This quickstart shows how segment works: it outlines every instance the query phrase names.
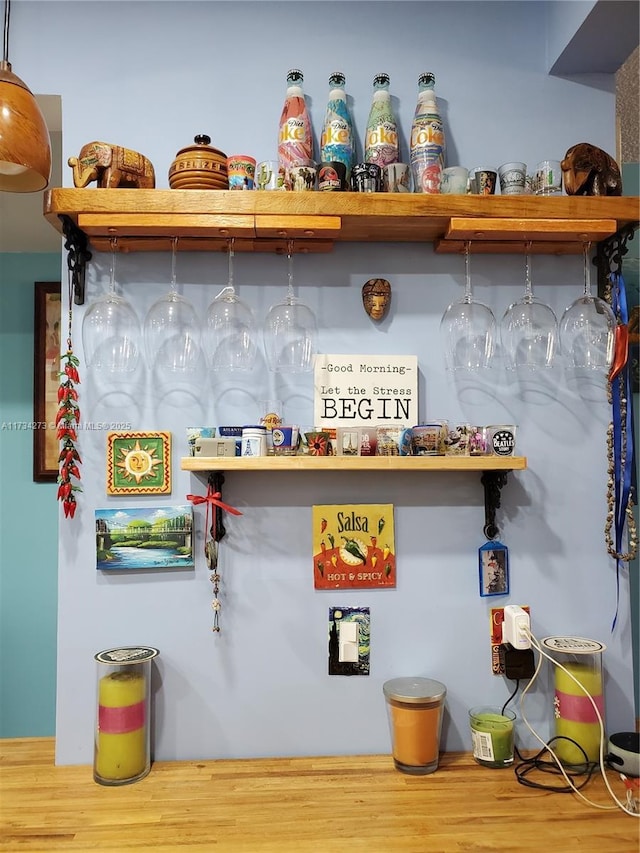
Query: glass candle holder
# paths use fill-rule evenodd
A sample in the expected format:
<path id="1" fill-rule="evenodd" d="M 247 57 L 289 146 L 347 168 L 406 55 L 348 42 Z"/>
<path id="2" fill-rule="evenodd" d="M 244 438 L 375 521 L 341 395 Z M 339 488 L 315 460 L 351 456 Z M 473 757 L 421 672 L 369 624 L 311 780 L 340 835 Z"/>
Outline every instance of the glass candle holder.
<path id="1" fill-rule="evenodd" d="M 511 766 L 514 761 L 514 725 L 516 717 L 515 713 L 508 709 L 502 710 L 498 707 L 486 706 L 481 706 L 470 709 L 469 714 L 474 760 L 485 767 L 502 768 Z"/>
<path id="2" fill-rule="evenodd" d="M 384 682 L 383 691 L 386 700 L 395 769 L 414 775 L 424 775 L 434 772 L 438 766 L 440 740 L 446 691 L 445 685 L 432 679 L 416 677 L 403 677 Z"/>
<path id="3" fill-rule="evenodd" d="M 564 669 L 554 666 L 554 684 L 553 713 L 555 720 L 555 734 L 558 739 L 552 747 L 562 764 L 577 765 L 599 761 L 601 733 L 599 714 L 604 726 L 604 704 L 602 662 L 602 653 L 606 647 L 598 641 L 575 637 L 546 637 L 541 644 Z"/>
<path id="4" fill-rule="evenodd" d="M 106 650 L 96 654 L 97 668 L 97 709 L 95 725 L 93 778 L 101 785 L 114 786 L 132 783 L 146 776 L 150 770 L 150 700 L 151 662 L 159 653 L 157 649 L 145 647 L 127 647 Z"/>

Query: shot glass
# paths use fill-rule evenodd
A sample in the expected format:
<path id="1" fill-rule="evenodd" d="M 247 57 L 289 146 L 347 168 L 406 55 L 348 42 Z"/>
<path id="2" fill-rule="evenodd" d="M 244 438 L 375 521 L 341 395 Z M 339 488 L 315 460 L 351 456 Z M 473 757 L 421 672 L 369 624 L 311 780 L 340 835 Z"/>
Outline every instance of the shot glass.
<path id="1" fill-rule="evenodd" d="M 562 173 L 560 161 L 554 160 L 544 160 L 537 164 L 535 179 L 535 193 L 538 195 L 553 195 L 562 193 Z"/>
<path id="2" fill-rule="evenodd" d="M 489 425 L 486 430 L 487 434 L 487 447 L 488 453 L 498 456 L 513 456 L 515 451 L 516 429 L 516 425 L 501 424 L 499 425 Z"/>

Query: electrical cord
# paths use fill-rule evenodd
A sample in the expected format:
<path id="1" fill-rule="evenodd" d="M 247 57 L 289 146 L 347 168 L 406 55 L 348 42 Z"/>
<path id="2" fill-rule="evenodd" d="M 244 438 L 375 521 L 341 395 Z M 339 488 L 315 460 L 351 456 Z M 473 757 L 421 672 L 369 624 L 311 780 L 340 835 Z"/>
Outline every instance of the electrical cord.
<path id="1" fill-rule="evenodd" d="M 526 777 L 534 771 L 557 774 L 557 768 L 552 762 L 544 761 L 541 756 L 547 751 L 546 746 L 534 756 L 524 757 L 518 749 L 517 745 L 514 745 L 514 752 L 520 763 L 514 766 L 514 771 L 518 782 L 525 786 L 560 793 L 573 793 L 573 787 L 563 787 L 539 783 Z M 569 741 L 581 751 L 585 759 L 585 770 L 574 769 L 567 774 L 574 779 L 586 775 L 582 783 L 575 787 L 582 788 L 589 782 L 597 765 L 588 761 L 588 757 L 581 745 L 572 739 L 561 736 L 555 736 L 549 743 L 561 739 Z M 520 679 L 515 679 L 515 688 L 502 707 L 501 713 L 504 714 L 505 710 L 517 694 L 520 684 Z"/>
<path id="2" fill-rule="evenodd" d="M 609 783 L 604 762 L 604 746 L 605 734 L 603 720 L 596 704 L 586 688 L 569 670 L 544 651 L 537 640 L 527 627 L 522 629 L 539 655 L 534 674 L 522 692 L 520 699 L 521 719 L 543 748 L 533 757 L 525 759 L 515 750 L 521 762 L 515 769 L 517 779 L 522 785 L 565 793 L 573 792 L 588 804 L 602 810 L 613 810 L 617 808 L 634 817 L 640 817 L 640 812 L 635 811 L 617 798 Z M 524 712 L 524 698 L 538 677 L 543 662 L 545 658 L 568 675 L 586 695 L 594 709 L 600 728 L 599 762 L 590 762 L 583 748 L 572 739 L 561 736 L 556 737 L 547 742 L 542 739 L 529 723 Z M 585 758 L 584 769 L 567 771 L 550 745 L 553 741 L 561 739 L 572 742 L 579 748 Z M 608 792 L 616 805 L 611 806 L 596 803 L 588 799 L 580 790 L 589 782 L 598 766 Z M 567 787 L 548 786 L 534 782 L 526 777 L 535 769 L 548 773 L 560 773 L 567 783 Z M 586 775 L 581 785 L 574 784 L 571 777 Z M 550 754 L 555 764 L 540 759 L 546 751 Z M 518 684 L 516 689 L 505 704 L 505 708 L 517 692 Z"/>

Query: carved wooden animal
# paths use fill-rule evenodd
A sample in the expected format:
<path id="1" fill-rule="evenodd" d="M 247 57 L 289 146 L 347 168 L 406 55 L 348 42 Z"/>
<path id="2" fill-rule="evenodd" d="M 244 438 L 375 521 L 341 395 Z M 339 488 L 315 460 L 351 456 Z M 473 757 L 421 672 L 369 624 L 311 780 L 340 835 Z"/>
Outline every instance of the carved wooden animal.
<path id="1" fill-rule="evenodd" d="M 593 145 L 586 143 L 579 143 L 568 149 L 561 163 L 565 190 L 568 195 L 605 195 L 618 196 L 622 194 L 622 181 L 619 167 L 615 160 L 603 150 Z"/>
<path id="2" fill-rule="evenodd" d="M 73 168 L 74 187 L 83 188 L 96 179 L 98 188 L 116 188 L 120 187 L 141 188 L 155 188 L 155 176 L 153 164 L 140 153 L 123 147 L 102 142 L 94 141 L 83 146 L 78 157 L 70 157 L 67 164 Z"/>

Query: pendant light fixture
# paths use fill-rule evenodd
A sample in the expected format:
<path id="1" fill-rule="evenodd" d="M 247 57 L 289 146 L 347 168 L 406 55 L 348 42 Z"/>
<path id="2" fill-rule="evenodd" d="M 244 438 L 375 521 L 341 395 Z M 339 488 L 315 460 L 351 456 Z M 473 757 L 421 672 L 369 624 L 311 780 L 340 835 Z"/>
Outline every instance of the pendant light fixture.
<path id="1" fill-rule="evenodd" d="M 3 57 L 0 63 L 0 190 L 12 192 L 35 192 L 45 189 L 49 183 L 51 172 L 51 151 L 50 138 L 44 117 L 33 94 L 22 80 L 12 72 L 8 56 L 10 0 L 4 0 Z"/>

